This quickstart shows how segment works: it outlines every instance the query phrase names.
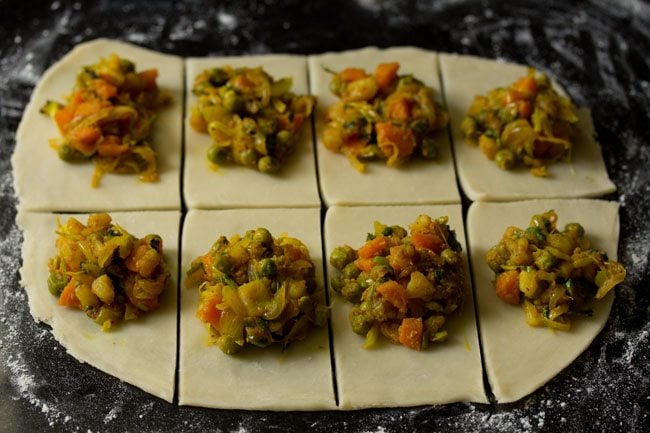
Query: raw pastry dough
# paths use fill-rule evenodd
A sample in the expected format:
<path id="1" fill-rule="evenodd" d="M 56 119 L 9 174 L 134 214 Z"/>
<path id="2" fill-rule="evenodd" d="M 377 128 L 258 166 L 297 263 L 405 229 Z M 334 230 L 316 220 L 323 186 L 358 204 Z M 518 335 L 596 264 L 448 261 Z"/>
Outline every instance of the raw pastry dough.
<path id="1" fill-rule="evenodd" d="M 55 337 L 73 357 L 171 403 L 174 395 L 174 377 L 176 368 L 178 244 L 180 213 L 174 211 L 160 212 L 112 212 L 113 222 L 119 224 L 135 236 L 141 237 L 151 233 L 159 234 L 163 240 L 165 256 L 171 275 L 169 286 L 163 293 L 159 309 L 134 321 L 120 323 L 109 332 L 102 332 L 100 327 L 79 310 L 58 306 L 56 297 L 51 295 L 47 288 L 48 270 L 47 265 L 49 258 L 55 255 L 56 214 L 21 212 L 16 219 L 24 234 L 22 253 L 21 283 L 27 292 L 31 314 L 36 320 L 49 324 Z M 73 215 L 85 224 L 88 215 Z M 61 223 L 65 222 L 70 215 L 60 215 Z"/>
<path id="2" fill-rule="evenodd" d="M 459 203 L 460 198 L 457 188 L 448 134 L 446 130 L 440 131 L 438 138 L 438 159 L 431 161 L 415 158 L 397 168 L 387 167 L 385 161 L 368 162 L 365 173 L 360 173 L 353 168 L 344 155 L 331 152 L 325 148 L 321 138 L 324 127 L 324 113 L 327 108 L 337 102 L 338 98 L 330 92 L 329 87 L 331 76 L 324 68 L 339 71 L 347 67 L 360 67 L 372 72 L 379 63 L 396 61 L 400 63 L 398 74 L 412 74 L 434 89 L 438 100 L 442 99 L 437 70 L 437 54 L 416 48 L 392 48 L 388 49 L 367 48 L 339 53 L 328 53 L 309 56 L 310 81 L 312 93 L 318 97 L 318 104 L 316 117 L 317 156 L 321 193 L 326 205 L 446 203 Z"/>
<path id="3" fill-rule="evenodd" d="M 493 161 L 489 161 L 478 148 L 467 144 L 462 137 L 459 125 L 476 95 L 482 95 L 494 88 L 506 86 L 527 73 L 527 66 L 499 62 L 470 56 L 440 54 L 440 66 L 446 102 L 449 110 L 457 169 L 460 183 L 467 196 L 473 201 L 505 201 L 532 198 L 585 197 L 599 196 L 615 191 L 615 186 L 609 179 L 599 146 L 594 137 L 594 129 L 589 110 L 579 109 L 580 129 L 569 163 L 558 162 L 548 166 L 549 177 L 544 179 L 532 176 L 526 168 L 505 171 L 499 168 Z"/>
<path id="4" fill-rule="evenodd" d="M 335 404 L 327 327 L 314 328 L 305 340 L 292 345 L 283 354 L 278 346 L 263 349 L 247 348 L 235 355 L 226 355 L 218 347 L 207 344 L 208 337 L 207 330 L 196 316 L 198 301 L 198 292 L 196 288 L 187 289 L 183 287 L 181 291 L 179 382 L 179 404 L 218 408 L 278 410 L 310 410 L 333 409 Z M 182 252 L 182 279 L 192 260 L 207 251 L 220 234 L 229 237 L 235 234 L 244 234 L 246 230 L 265 227 L 275 236 L 285 233 L 300 240 L 308 247 L 312 260 L 316 266 L 316 277 L 323 288 L 322 254 L 320 232 L 320 209 L 289 209 L 241 210 L 213 211 L 190 210 L 186 217 L 183 231 Z"/>
<path id="5" fill-rule="evenodd" d="M 297 94 L 308 94 L 306 57 L 286 55 L 265 55 L 245 57 L 188 58 L 186 64 L 186 107 L 184 190 L 185 199 L 189 208 L 296 207 L 320 207 L 317 184 L 311 120 L 305 122 L 301 131 L 301 137 L 294 152 L 283 165 L 279 173 L 272 175 L 262 173 L 246 167 L 228 164 L 221 166 L 215 170 L 210 167 L 206 154 L 212 142 L 211 137 L 207 134 L 194 131 L 189 124 L 190 111 L 196 104 L 196 98 L 191 91 L 195 77 L 204 70 L 213 67 L 229 65 L 235 67 L 253 67 L 262 66 L 264 70 L 276 79 L 291 77 L 293 81 L 292 91 Z"/>
<path id="6" fill-rule="evenodd" d="M 19 207 L 24 210 L 51 211 L 83 211 L 153 209 L 180 209 L 180 179 L 183 97 L 183 60 L 179 57 L 162 54 L 118 41 L 99 39 L 78 45 L 44 73 L 34 90 L 23 116 L 16 135 L 16 146 L 12 161 L 17 194 L 20 199 Z M 80 67 L 93 64 L 113 52 L 135 62 L 137 70 L 157 68 L 159 72 L 158 83 L 160 88 L 171 93 L 173 102 L 157 111 L 151 138 L 152 145 L 158 156 L 159 181 L 154 183 L 140 182 L 136 175 L 124 175 L 108 174 L 102 177 L 99 188 L 91 188 L 91 182 L 94 166 L 92 162 L 73 164 L 62 161 L 48 145 L 48 140 L 60 136 L 54 122 L 47 116 L 40 113 L 40 108 L 49 100 L 63 101 L 64 97 L 70 93 Z"/>
<path id="7" fill-rule="evenodd" d="M 495 294 L 493 285 L 494 274 L 485 261 L 486 251 L 500 240 L 506 228 L 511 225 L 523 228 L 527 227 L 533 215 L 554 209 L 558 216 L 558 226 L 563 228 L 566 223 L 577 222 L 583 225 L 587 236 L 596 248 L 606 251 L 611 259 L 616 259 L 619 232 L 618 203 L 585 199 L 557 200 L 538 200 L 498 204 L 479 202 L 473 203 L 468 212 L 467 226 L 477 302 L 480 331 L 486 370 L 492 390 L 498 402 L 504 403 L 515 401 L 531 393 L 543 385 L 576 359 L 589 345 L 604 326 L 608 318 L 614 295 L 613 291 L 602 300 L 595 303 L 593 317 L 573 318 L 570 332 L 554 331 L 544 327 L 530 327 L 525 323 L 523 308 L 504 303 Z"/>
<path id="8" fill-rule="evenodd" d="M 351 330 L 348 317 L 352 305 L 336 294 L 331 293 L 333 345 L 340 408 L 348 409 L 442 404 L 461 401 L 488 403 L 483 386 L 481 360 L 472 295 L 470 289 L 460 315 L 449 320 L 449 339 L 442 344 L 434 345 L 420 352 L 391 344 L 383 340 L 377 348 L 368 350 L 362 348 L 364 339 Z M 461 205 L 439 205 L 432 206 L 373 207 L 333 207 L 328 210 L 325 221 L 325 249 L 327 258 L 336 246 L 347 244 L 355 248 L 363 244 L 366 232 L 371 231 L 375 220 L 389 225 L 398 224 L 406 228 L 422 213 L 434 217 L 448 215 L 450 225 L 456 232 L 459 242 L 463 245 L 465 267 L 467 262 Z M 328 264 L 328 275 L 335 275 L 336 270 Z M 469 274 L 467 280 L 470 285 Z"/>

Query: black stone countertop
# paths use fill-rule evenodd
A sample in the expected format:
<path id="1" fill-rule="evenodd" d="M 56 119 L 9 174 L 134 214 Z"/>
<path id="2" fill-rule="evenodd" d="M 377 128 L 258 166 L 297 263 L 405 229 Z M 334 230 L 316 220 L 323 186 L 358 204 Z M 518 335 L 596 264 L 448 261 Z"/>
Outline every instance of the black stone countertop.
<path id="1" fill-rule="evenodd" d="M 426 1 L 228 1 L 204 3 L 197 1 L 100 1 L 84 3 L 65 0 L 49 2 L 0 0 L 0 432 L 64 431 L 99 432 L 244 432 L 263 431 L 296 432 L 443 432 L 542 431 L 565 432 L 610 431 L 639 432 L 650 429 L 650 264 L 650 17 L 650 4 L 643 0 L 607 1 Z M 72 358 L 59 346 L 45 326 L 37 325 L 29 314 L 26 298 L 19 284 L 21 235 L 14 222 L 17 200 L 14 195 L 10 159 L 15 143 L 15 131 L 35 83 L 45 69 L 79 42 L 99 37 L 120 39 L 160 51 L 186 56 L 282 52 L 307 54 L 371 46 L 413 45 L 440 51 L 466 53 L 528 64 L 552 74 L 568 91 L 577 104 L 591 107 L 609 173 L 619 191 L 610 197 L 621 202 L 621 238 L 618 257 L 630 269 L 626 285 L 616 289 L 616 298 L 607 326 L 585 353 L 544 387 L 515 404 L 458 404 L 412 408 L 333 412 L 281 413 L 199 409 L 168 404 Z"/>

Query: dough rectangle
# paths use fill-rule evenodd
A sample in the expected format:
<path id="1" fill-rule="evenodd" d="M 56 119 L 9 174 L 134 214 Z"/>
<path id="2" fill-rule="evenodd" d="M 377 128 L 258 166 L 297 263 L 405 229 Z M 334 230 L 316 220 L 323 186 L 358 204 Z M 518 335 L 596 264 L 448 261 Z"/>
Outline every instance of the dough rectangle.
<path id="1" fill-rule="evenodd" d="M 548 168 L 549 176 L 545 178 L 534 177 L 526 167 L 507 171 L 499 168 L 494 161 L 488 160 L 477 146 L 471 146 L 464 141 L 459 126 L 475 96 L 484 95 L 496 87 L 506 87 L 517 79 L 527 74 L 527 66 L 500 62 L 471 56 L 452 54 L 440 54 L 440 66 L 446 103 L 450 116 L 451 134 L 459 180 L 466 195 L 473 201 L 508 201 L 535 198 L 592 197 L 603 195 L 615 191 L 615 186 L 608 176 L 599 145 L 594 138 L 594 128 L 589 110 L 583 108 L 579 110 L 579 132 L 569 163 L 560 162 L 551 164 Z M 555 84 L 560 93 L 567 94 Z"/>
<path id="2" fill-rule="evenodd" d="M 198 289 L 182 287 L 181 292 L 179 383 L 179 404 L 218 408 L 274 410 L 318 410 L 335 408 L 331 362 L 327 327 L 312 329 L 306 339 L 291 346 L 283 354 L 279 347 L 257 348 L 246 348 L 236 355 L 226 355 L 215 345 L 207 345 L 208 331 L 196 316 L 198 301 Z M 193 259 L 206 253 L 221 234 L 227 237 L 260 227 L 267 228 L 275 237 L 283 233 L 299 239 L 308 247 L 312 261 L 316 266 L 316 277 L 324 291 L 320 226 L 320 209 L 240 209 L 214 211 L 190 210 L 186 217 L 183 231 L 182 262 L 183 278 Z"/>
<path id="3" fill-rule="evenodd" d="M 369 350 L 361 348 L 365 338 L 352 332 L 348 319 L 351 304 L 330 290 L 335 364 L 339 404 L 342 409 L 355 409 L 373 407 L 399 407 L 469 401 L 487 403 L 483 385 L 481 359 L 471 288 L 467 266 L 467 256 L 461 209 L 461 205 L 431 205 L 425 206 L 377 207 L 331 207 L 326 214 L 325 225 L 325 249 L 327 258 L 335 247 L 346 244 L 356 249 L 365 242 L 367 232 L 372 232 L 373 222 L 377 220 L 388 225 L 398 224 L 405 228 L 421 214 L 426 214 L 432 217 L 448 216 L 450 225 L 462 246 L 468 285 L 467 297 L 460 314 L 449 320 L 449 339 L 441 344 L 435 344 L 420 352 L 383 341 L 375 348 Z M 336 275 L 336 270 L 328 264 L 328 277 Z"/>
<path id="4" fill-rule="evenodd" d="M 398 74 L 411 74 L 433 88 L 438 102 L 442 99 L 437 67 L 437 53 L 415 48 L 406 47 L 385 49 L 367 48 L 342 52 L 313 55 L 309 57 L 309 70 L 312 93 L 318 97 L 318 108 L 316 114 L 317 159 L 320 187 L 323 199 L 328 206 L 339 205 L 415 204 L 434 203 L 459 203 L 460 199 L 456 184 L 455 174 L 447 129 L 438 132 L 438 157 L 430 162 L 416 157 L 399 167 L 393 168 L 386 166 L 386 161 L 374 161 L 367 164 L 366 173 L 360 173 L 353 168 L 344 155 L 331 152 L 325 148 L 321 138 L 325 123 L 324 114 L 326 109 L 337 102 L 338 98 L 329 91 L 331 75 L 326 69 L 340 71 L 347 67 L 360 67 L 371 73 L 379 63 L 396 61 L 400 63 Z"/>
<path id="5" fill-rule="evenodd" d="M 71 212 L 117 210 L 181 209 L 180 181 L 183 99 L 183 61 L 180 57 L 163 54 L 118 41 L 103 39 L 97 39 L 77 46 L 43 74 L 32 94 L 16 134 L 16 146 L 12 160 L 16 191 L 21 209 L 31 211 L 54 211 Z M 159 178 L 158 182 L 141 182 L 136 174 L 126 175 L 106 174 L 102 177 L 100 186 L 92 189 L 91 182 L 94 166 L 92 162 L 73 164 L 62 161 L 48 143 L 48 139 L 60 137 L 58 129 L 50 117 L 40 113 L 40 108 L 49 100 L 64 101 L 64 97 L 71 93 L 77 74 L 82 67 L 93 64 L 113 53 L 133 61 L 138 71 L 153 68 L 158 69 L 158 86 L 171 94 L 172 100 L 171 104 L 156 111 L 156 118 L 152 127 L 151 144 L 157 155 Z"/>
<path id="6" fill-rule="evenodd" d="M 618 203 L 614 202 L 585 199 L 572 200 L 550 199 L 504 203 L 475 202 L 471 205 L 467 218 L 467 226 L 481 337 L 485 366 L 492 390 L 498 402 L 503 403 L 515 401 L 531 393 L 551 379 L 580 355 L 590 344 L 602 329 L 607 321 L 615 293 L 610 292 L 604 299 L 594 304 L 593 317 L 573 317 L 570 332 L 554 331 L 544 327 L 532 327 L 526 324 L 522 307 L 507 304 L 498 298 L 494 290 L 494 274 L 485 261 L 487 250 L 499 242 L 506 228 L 511 225 L 526 229 L 532 216 L 553 209 L 558 214 L 558 227 L 562 229 L 566 223 L 577 222 L 582 225 L 593 246 L 608 253 L 610 259 L 616 259 L 619 230 Z"/>
<path id="7" fill-rule="evenodd" d="M 297 94 L 309 94 L 305 56 L 290 55 L 265 55 L 261 56 L 190 58 L 186 60 L 186 106 L 185 139 L 184 197 L 189 208 L 213 209 L 218 208 L 283 207 L 320 207 L 320 201 L 318 193 L 311 120 L 305 122 L 301 131 L 301 135 L 294 152 L 283 165 L 278 174 L 269 175 L 246 167 L 226 163 L 215 170 L 210 167 L 206 154 L 212 142 L 211 137 L 207 134 L 194 131 L 189 124 L 191 109 L 196 105 L 197 99 L 192 90 L 195 77 L 205 69 L 229 65 L 235 67 L 256 67 L 260 66 L 276 80 L 286 77 L 291 77 L 293 82 L 292 91 Z"/>
<path id="8" fill-rule="evenodd" d="M 16 220 L 24 235 L 22 254 L 21 283 L 27 292 L 31 314 L 37 320 L 51 325 L 54 336 L 73 357 L 169 402 L 173 401 L 175 382 L 177 329 L 177 302 L 178 248 L 180 213 L 176 211 L 150 211 L 146 212 L 111 212 L 113 222 L 123 227 L 134 236 L 141 237 L 151 233 L 159 234 L 163 240 L 163 248 L 171 277 L 168 287 L 163 293 L 160 308 L 133 321 L 120 323 L 108 332 L 102 332 L 101 327 L 79 310 L 57 305 L 57 298 L 48 292 L 47 281 L 49 274 L 47 266 L 49 258 L 55 255 L 56 223 L 58 216 L 63 224 L 72 215 L 20 212 Z M 75 218 L 85 224 L 87 220 L 87 214 L 74 214 Z"/>

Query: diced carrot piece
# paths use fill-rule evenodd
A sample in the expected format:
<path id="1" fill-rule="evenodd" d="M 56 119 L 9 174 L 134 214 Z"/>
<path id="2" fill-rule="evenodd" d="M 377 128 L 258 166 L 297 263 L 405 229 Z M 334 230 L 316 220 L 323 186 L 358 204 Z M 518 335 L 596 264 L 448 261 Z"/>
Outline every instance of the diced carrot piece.
<path id="1" fill-rule="evenodd" d="M 214 327 L 214 328 L 218 328 L 219 323 L 221 316 L 221 311 L 216 306 L 221 303 L 221 299 L 215 296 L 202 300 L 197 311 L 197 315 L 202 322 L 208 323 Z"/>
<path id="2" fill-rule="evenodd" d="M 87 155 L 92 154 L 95 150 L 96 141 L 101 137 L 101 130 L 95 126 L 86 126 L 84 127 L 78 127 L 69 132 L 68 139 L 69 137 L 71 146 Z"/>
<path id="3" fill-rule="evenodd" d="M 384 252 L 388 251 L 388 240 L 382 234 L 369 241 L 358 249 L 358 257 L 364 259 L 372 258 Z"/>
<path id="4" fill-rule="evenodd" d="M 437 254 L 441 253 L 445 246 L 444 240 L 440 238 L 440 236 L 434 233 L 412 232 L 411 235 L 411 243 L 414 247 L 419 248 L 425 248 L 433 251 Z"/>
<path id="5" fill-rule="evenodd" d="M 390 280 L 380 284 L 377 288 L 377 292 L 389 303 L 403 313 L 407 312 L 407 306 L 408 300 L 406 288 L 397 282 L 392 280 Z"/>
<path id="6" fill-rule="evenodd" d="M 92 99 L 94 100 L 84 101 L 77 105 L 74 111 L 74 117 L 85 117 L 98 112 L 102 107 L 101 101 L 97 99 Z"/>
<path id="7" fill-rule="evenodd" d="M 201 261 L 203 264 L 204 271 L 206 275 L 207 281 L 211 281 L 213 277 L 213 273 L 212 266 L 214 262 L 214 257 L 212 254 L 208 253 L 202 256 L 201 257 Z"/>
<path id="8" fill-rule="evenodd" d="M 358 80 L 366 77 L 367 75 L 363 69 L 359 68 L 346 68 L 339 74 L 342 80 L 346 82 L 350 82 Z"/>
<path id="9" fill-rule="evenodd" d="M 531 102 L 527 100 L 521 100 L 517 101 L 517 109 L 519 113 L 520 117 L 526 118 L 530 118 L 532 116 L 533 112 L 533 106 Z"/>
<path id="10" fill-rule="evenodd" d="M 156 88 L 156 80 L 158 76 L 158 69 L 147 69 L 149 70 L 144 70 L 138 73 L 139 78 L 143 80 L 143 86 L 144 90 L 151 90 Z"/>
<path id="11" fill-rule="evenodd" d="M 363 259 L 360 258 L 355 260 L 355 264 L 357 268 L 364 272 L 370 272 L 375 265 L 375 263 L 372 258 L 369 258 Z"/>
<path id="12" fill-rule="evenodd" d="M 62 306 L 66 306 L 71 307 L 80 308 L 80 303 L 75 294 L 75 280 L 71 279 L 62 291 L 59 297 L 58 304 Z"/>
<path id="13" fill-rule="evenodd" d="M 518 90 L 510 88 L 505 93 L 505 103 L 506 105 L 520 100 L 524 97 L 523 96 Z"/>
<path id="14" fill-rule="evenodd" d="M 410 128 L 394 125 L 392 123 L 384 122 L 380 122 L 375 125 L 378 145 L 383 152 L 389 156 L 393 154 L 393 149 L 396 148 L 399 156 L 408 156 L 412 153 L 416 145 L 416 140 L 414 135 Z"/>
<path id="15" fill-rule="evenodd" d="M 108 99 L 117 95 L 117 87 L 110 83 L 104 80 L 100 79 L 93 80 L 93 85 L 97 93 L 100 96 L 105 99 Z"/>
<path id="16" fill-rule="evenodd" d="M 378 65 L 375 71 L 375 77 L 377 81 L 379 87 L 382 91 L 387 88 L 392 84 L 394 80 L 397 75 L 397 71 L 399 68 L 399 63 L 395 62 L 390 63 L 383 63 Z"/>
<path id="17" fill-rule="evenodd" d="M 521 294 L 519 287 L 519 270 L 510 270 L 502 273 L 497 276 L 495 282 L 495 290 L 498 297 L 507 303 L 515 305 L 519 305 Z"/>
<path id="18" fill-rule="evenodd" d="M 524 96 L 529 98 L 536 96 L 537 92 L 537 82 L 533 76 L 527 76 L 518 80 L 512 87 L 519 92 L 521 92 Z"/>
<path id="19" fill-rule="evenodd" d="M 97 153 L 101 156 L 115 157 L 121 155 L 125 153 L 129 150 L 129 145 L 126 143 L 122 143 L 119 137 L 111 135 L 107 136 L 97 144 Z"/>
<path id="20" fill-rule="evenodd" d="M 399 342 L 406 347 L 416 350 L 421 350 L 423 333 L 423 323 L 422 318 L 404 318 L 399 329 Z"/>
<path id="21" fill-rule="evenodd" d="M 249 90 L 255 86 L 245 75 L 240 75 L 233 77 L 230 81 L 231 86 L 240 91 L 245 92 Z"/>
<path id="22" fill-rule="evenodd" d="M 64 107 L 56 112 L 54 116 L 55 121 L 59 129 L 63 131 L 65 127 L 71 122 L 74 116 L 74 111 L 68 108 L 69 107 Z"/>
<path id="23" fill-rule="evenodd" d="M 401 98 L 397 99 L 393 99 L 388 106 L 388 118 L 399 121 L 406 122 L 411 118 L 411 114 L 412 102 L 405 98 Z"/>

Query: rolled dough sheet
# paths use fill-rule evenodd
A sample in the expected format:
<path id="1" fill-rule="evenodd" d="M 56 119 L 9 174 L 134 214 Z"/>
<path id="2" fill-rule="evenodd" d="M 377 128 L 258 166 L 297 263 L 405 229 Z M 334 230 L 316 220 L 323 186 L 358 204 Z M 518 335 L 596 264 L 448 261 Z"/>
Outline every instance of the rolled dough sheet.
<path id="1" fill-rule="evenodd" d="M 537 200 L 508 203 L 474 202 L 468 212 L 467 225 L 478 311 L 479 322 L 485 365 L 491 388 L 498 402 L 503 403 L 515 401 L 531 393 L 546 383 L 579 356 L 590 344 L 604 326 L 608 318 L 613 300 L 613 291 L 595 305 L 593 317 L 573 317 L 570 332 L 554 331 L 544 327 L 531 327 L 526 324 L 522 307 L 506 304 L 496 296 L 493 285 L 494 274 L 485 261 L 485 256 L 489 248 L 499 242 L 506 228 L 511 225 L 523 228 L 527 227 L 533 215 L 553 209 L 558 215 L 559 228 L 570 222 L 580 222 L 594 246 L 607 252 L 611 259 L 616 259 L 619 231 L 618 204 L 614 202 L 585 199 L 556 200 Z"/>
<path id="2" fill-rule="evenodd" d="M 594 128 L 589 110 L 583 108 L 579 110 L 579 134 L 571 156 L 571 162 L 567 163 L 562 162 L 551 164 L 548 168 L 549 174 L 548 178 L 539 178 L 530 174 L 529 169 L 523 168 L 507 171 L 499 169 L 495 162 L 487 159 L 477 146 L 468 145 L 462 137 L 459 125 L 476 95 L 483 95 L 497 87 L 505 87 L 528 72 L 526 66 L 499 62 L 492 60 L 453 54 L 440 54 L 440 65 L 446 102 L 448 106 L 457 170 L 461 186 L 468 197 L 474 201 L 508 201 L 535 198 L 582 197 L 595 197 L 615 191 L 615 186 L 609 179 L 599 146 L 594 137 Z M 555 84 L 560 93 L 567 94 Z"/>
<path id="3" fill-rule="evenodd" d="M 16 189 L 21 209 L 41 211 L 76 211 L 181 209 L 180 178 L 183 100 L 183 60 L 179 57 L 162 54 L 122 42 L 105 39 L 97 39 L 77 46 L 44 73 L 34 90 L 24 113 L 16 135 L 16 146 L 12 161 Z M 141 182 L 136 175 L 105 174 L 98 188 L 91 188 L 91 182 L 94 166 L 92 162 L 74 164 L 63 162 L 49 146 L 48 139 L 61 137 L 52 119 L 38 111 L 49 100 L 64 102 L 64 98 L 71 93 L 77 74 L 81 67 L 94 64 L 112 53 L 134 61 L 138 71 L 157 67 L 159 74 L 157 82 L 160 88 L 170 93 L 173 99 L 171 104 L 158 110 L 152 130 L 151 143 L 157 153 L 160 179 L 156 182 Z"/>
<path id="4" fill-rule="evenodd" d="M 332 306 L 332 326 L 336 375 L 340 408 L 353 409 L 373 407 L 398 407 L 437 404 L 465 401 L 487 403 L 482 377 L 481 358 L 471 289 L 468 288 L 466 301 L 459 315 L 448 321 L 449 340 L 419 352 L 381 340 L 380 346 L 369 350 L 361 348 L 365 338 L 354 333 L 351 329 L 348 318 L 352 305 L 336 294 L 330 291 Z M 325 218 L 325 249 L 327 258 L 336 246 L 347 244 L 355 248 L 362 245 L 375 220 L 391 225 L 398 224 L 405 228 L 421 214 L 426 214 L 432 217 L 448 216 L 450 225 L 455 231 L 464 251 L 464 263 L 469 288 L 470 283 L 467 265 L 466 245 L 460 205 L 431 205 L 425 206 L 377 207 L 330 207 Z M 337 271 L 328 264 L 328 276 L 335 275 Z"/>
<path id="5" fill-rule="evenodd" d="M 338 98 L 330 92 L 329 87 L 331 76 L 325 69 L 340 71 L 347 67 L 360 67 L 369 72 L 373 72 L 379 63 L 396 61 L 400 63 L 398 74 L 411 74 L 433 88 L 438 102 L 442 100 L 441 88 L 437 68 L 437 54 L 416 48 L 407 47 L 386 49 L 368 48 L 337 53 L 327 53 L 308 57 L 312 93 L 317 95 L 319 101 L 316 117 L 317 157 L 321 194 L 327 206 L 338 205 L 415 204 L 432 203 L 460 203 L 460 198 L 457 188 L 453 162 L 447 129 L 440 131 L 437 135 L 439 155 L 437 159 L 432 161 L 415 158 L 397 168 L 387 167 L 385 161 L 376 161 L 367 163 L 365 173 L 360 173 L 353 168 L 344 155 L 332 152 L 325 148 L 321 138 L 325 124 L 324 115 L 326 109 L 337 102 Z"/>
<path id="6" fill-rule="evenodd" d="M 182 287 L 181 293 L 179 383 L 179 404 L 217 408 L 276 410 L 313 410 L 332 409 L 336 407 L 333 389 L 333 383 L 327 327 L 314 328 L 306 339 L 291 346 L 283 354 L 279 347 L 261 349 L 246 348 L 236 355 L 226 355 L 215 345 L 208 345 L 208 331 L 196 315 L 198 300 L 198 289 Z M 246 209 L 213 211 L 190 210 L 186 217 L 183 230 L 182 259 L 182 279 L 193 258 L 206 253 L 221 234 L 227 237 L 237 234 L 243 235 L 246 230 L 265 227 L 275 236 L 285 233 L 300 240 L 308 247 L 312 260 L 316 266 L 316 277 L 323 288 L 322 254 L 320 232 L 320 209 Z"/>
<path id="7" fill-rule="evenodd" d="M 171 275 L 170 283 L 163 294 L 160 308 L 133 321 L 122 322 L 109 332 L 102 332 L 100 327 L 80 310 L 58 306 L 56 297 L 51 295 L 47 287 L 48 272 L 47 265 L 49 258 L 55 255 L 56 223 L 57 214 L 21 212 L 16 219 L 24 234 L 22 254 L 21 283 L 27 292 L 31 314 L 37 320 L 51 325 L 54 336 L 66 349 L 71 356 L 171 403 L 174 395 L 174 378 L 176 369 L 178 244 L 180 213 L 175 211 L 152 211 L 148 212 L 111 212 L 114 221 L 135 236 L 142 237 L 150 233 L 159 234 L 163 240 L 165 256 Z M 87 214 L 73 215 L 82 222 L 86 224 Z M 60 215 L 60 219 L 63 224 L 70 215 Z"/>
<path id="8" fill-rule="evenodd" d="M 249 168 L 230 164 L 219 166 L 216 170 L 210 167 L 206 154 L 212 142 L 210 135 L 194 131 L 189 124 L 191 109 L 197 104 L 197 98 L 192 92 L 194 78 L 205 69 L 229 65 L 235 67 L 256 67 L 260 66 L 276 80 L 286 77 L 291 77 L 293 81 L 292 91 L 297 94 L 309 94 L 305 56 L 285 55 L 266 55 L 260 56 L 200 58 L 189 58 L 186 62 L 186 100 L 184 192 L 187 207 L 209 209 L 222 208 L 279 207 L 320 207 L 320 201 L 318 193 L 311 119 L 304 123 L 296 149 L 283 166 L 278 174 L 273 175 L 265 174 Z"/>

